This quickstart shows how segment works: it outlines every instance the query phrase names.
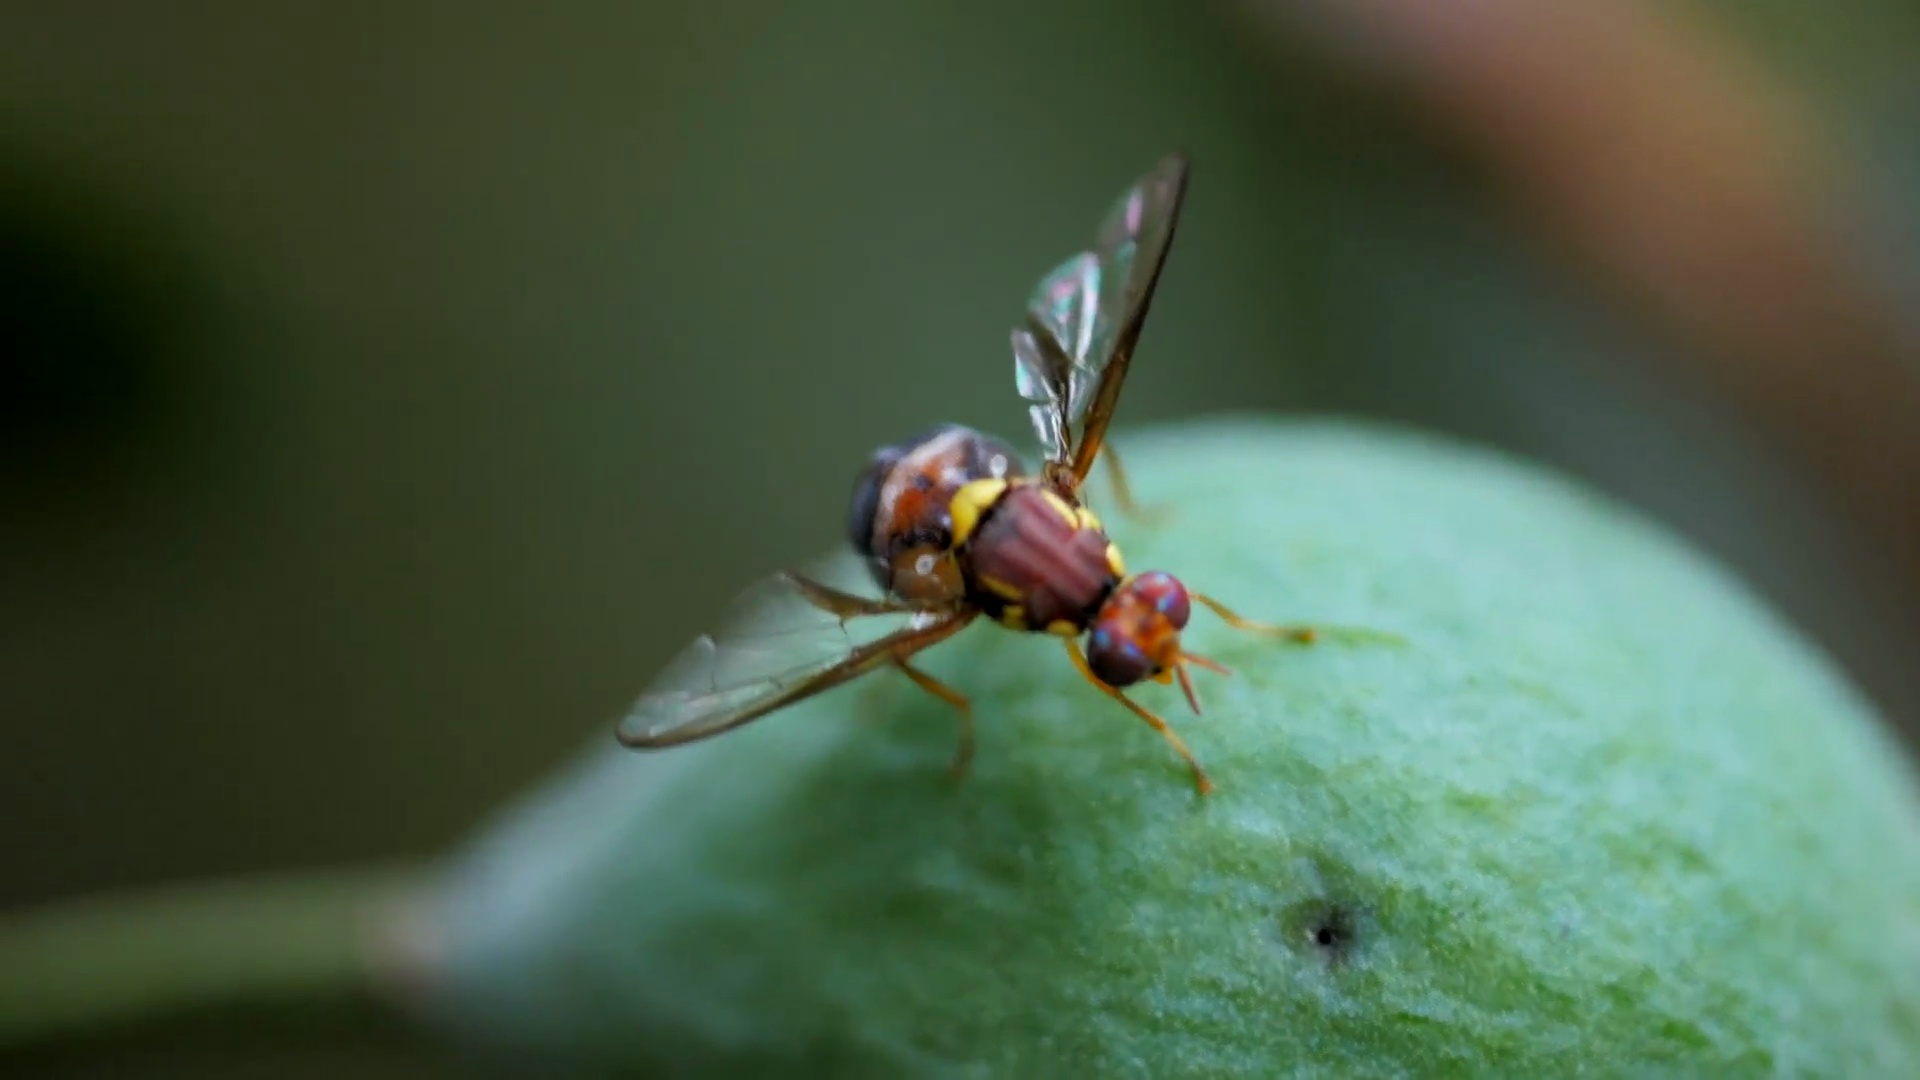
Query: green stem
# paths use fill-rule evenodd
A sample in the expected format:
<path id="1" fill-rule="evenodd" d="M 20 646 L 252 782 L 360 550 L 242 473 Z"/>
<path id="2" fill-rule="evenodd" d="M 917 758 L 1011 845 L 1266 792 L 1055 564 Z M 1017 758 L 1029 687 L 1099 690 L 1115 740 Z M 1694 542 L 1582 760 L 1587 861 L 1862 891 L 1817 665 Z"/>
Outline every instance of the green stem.
<path id="1" fill-rule="evenodd" d="M 232 1004 L 347 997 L 388 991 L 424 957 L 420 940 L 409 935 L 404 915 L 424 876 L 415 868 L 356 867 L 338 871 L 295 873 L 198 882 L 62 902 L 44 908 L 0 916 L 0 1047 L 16 1047 L 111 1025 Z"/>

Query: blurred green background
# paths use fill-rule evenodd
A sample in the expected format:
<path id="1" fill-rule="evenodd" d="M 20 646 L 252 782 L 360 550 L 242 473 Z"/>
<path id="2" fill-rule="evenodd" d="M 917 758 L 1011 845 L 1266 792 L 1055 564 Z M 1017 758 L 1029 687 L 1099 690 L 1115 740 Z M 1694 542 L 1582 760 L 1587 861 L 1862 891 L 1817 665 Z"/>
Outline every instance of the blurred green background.
<path id="1" fill-rule="evenodd" d="M 662 661 L 745 580 L 836 545 L 851 477 L 873 446 L 945 419 L 1025 437 L 1005 337 L 1036 275 L 1084 243 L 1109 200 L 1167 149 L 1187 149 L 1196 165 L 1185 218 L 1120 416 L 1124 426 L 1231 408 L 1349 412 L 1411 421 L 1545 459 L 1647 508 L 1729 562 L 1826 646 L 1909 733 L 1920 730 L 1920 464 L 1914 290 L 1920 240 L 1920 14 L 1904 3 L 1625 5 L 1585 28 L 1500 3 L 1440 19 L 1397 1 L 1203 4 L 988 1 L 969 5 L 791 4 L 13 5 L 0 18 L 0 263 L 7 337 L 0 571 L 6 614 L 0 672 L 1 903 L 15 909 L 108 889 L 221 874 L 428 855 L 607 727 Z M 428 1051 L 357 1013 L 269 1040 L 243 1019 L 34 1050 L 25 1063 L 48 1072 L 254 1066 L 288 1047 L 419 1067 Z"/>

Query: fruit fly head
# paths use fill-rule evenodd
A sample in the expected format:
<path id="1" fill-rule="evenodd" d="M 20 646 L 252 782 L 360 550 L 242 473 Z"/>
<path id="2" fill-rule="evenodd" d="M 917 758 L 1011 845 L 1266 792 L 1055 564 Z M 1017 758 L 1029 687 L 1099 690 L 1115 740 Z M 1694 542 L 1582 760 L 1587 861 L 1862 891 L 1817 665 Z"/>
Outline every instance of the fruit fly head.
<path id="1" fill-rule="evenodd" d="M 1171 574 L 1158 570 L 1127 577 L 1114 589 L 1090 623 L 1086 657 L 1092 673 L 1112 687 L 1120 688 L 1148 679 L 1164 683 L 1177 679 L 1194 712 L 1201 709 L 1187 669 L 1192 664 L 1225 674 L 1226 669 L 1214 661 L 1184 649 L 1179 638 L 1191 615 L 1191 599 L 1185 586 Z"/>
<path id="2" fill-rule="evenodd" d="M 1190 618 L 1190 602 L 1186 588 L 1172 574 L 1152 570 L 1123 580 L 1111 593 L 1091 623 L 1087 649 L 1088 664 L 1101 679 L 1114 687 L 1124 687 L 1150 678 L 1166 682 L 1184 659 L 1178 637 Z"/>

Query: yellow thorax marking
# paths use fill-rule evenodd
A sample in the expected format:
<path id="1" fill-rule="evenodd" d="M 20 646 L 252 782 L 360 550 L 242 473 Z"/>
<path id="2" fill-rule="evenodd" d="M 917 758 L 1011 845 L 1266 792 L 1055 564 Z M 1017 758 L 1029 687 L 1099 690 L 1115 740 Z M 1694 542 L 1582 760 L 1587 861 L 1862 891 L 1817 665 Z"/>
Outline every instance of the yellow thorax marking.
<path id="1" fill-rule="evenodd" d="M 953 495 L 949 504 L 953 545 L 957 547 L 965 543 L 983 515 L 1008 489 L 1008 480 L 986 478 L 971 481 L 961 486 Z"/>
<path id="2" fill-rule="evenodd" d="M 1056 619 L 1047 627 L 1047 631 L 1052 634 L 1070 638 L 1079 636 L 1080 627 L 1065 619 Z"/>
<path id="3" fill-rule="evenodd" d="M 1123 557 L 1116 544 L 1109 542 L 1105 553 L 1108 566 L 1115 578 L 1124 580 L 1126 576 Z"/>
<path id="4" fill-rule="evenodd" d="M 1005 626 L 1015 630 L 1024 630 L 1026 626 L 1026 615 L 1024 607 L 1019 605 L 1010 605 L 1002 610 L 999 621 Z"/>
<path id="5" fill-rule="evenodd" d="M 1023 595 L 1021 590 L 1013 585 L 995 578 L 983 574 L 978 576 L 979 583 L 992 592 L 1005 599 L 1017 601 L 1021 599 Z"/>
<path id="6" fill-rule="evenodd" d="M 1081 527 L 1081 521 L 1076 512 L 1076 508 L 1067 502 L 1050 489 L 1041 488 L 1040 492 L 1044 500 L 1055 512 L 1059 514 L 1070 527 Z"/>

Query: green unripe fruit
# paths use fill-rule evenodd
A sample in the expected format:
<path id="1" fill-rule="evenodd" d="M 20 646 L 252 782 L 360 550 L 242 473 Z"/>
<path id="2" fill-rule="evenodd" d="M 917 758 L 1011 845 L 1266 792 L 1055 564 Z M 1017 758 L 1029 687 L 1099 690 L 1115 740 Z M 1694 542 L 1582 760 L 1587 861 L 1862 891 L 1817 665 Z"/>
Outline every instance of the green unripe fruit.
<path id="1" fill-rule="evenodd" d="M 1234 669 L 1231 678 L 1196 671 L 1205 714 L 1194 718 L 1172 687 L 1134 691 L 1182 732 L 1219 787 L 1204 799 L 1162 739 L 1074 674 L 1056 640 L 980 625 L 923 657 L 925 668 L 973 697 L 981 748 L 964 784 L 945 777 L 957 727 L 949 708 L 887 671 L 711 742 L 651 756 L 608 748 L 507 816 L 467 858 L 441 907 L 446 963 L 430 998 L 448 1022 L 490 1044 L 622 1063 L 848 1075 L 1646 1075 L 1920 1076 L 1920 796 L 1908 761 L 1830 664 L 1724 573 L 1633 515 L 1547 474 L 1439 440 L 1348 426 L 1231 420 L 1119 435 L 1138 494 L 1170 515 L 1151 525 L 1129 521 L 1091 488 L 1133 570 L 1164 568 L 1253 618 L 1372 627 L 1405 640 L 1288 646 L 1237 632 L 1197 609 L 1185 641 Z"/>

